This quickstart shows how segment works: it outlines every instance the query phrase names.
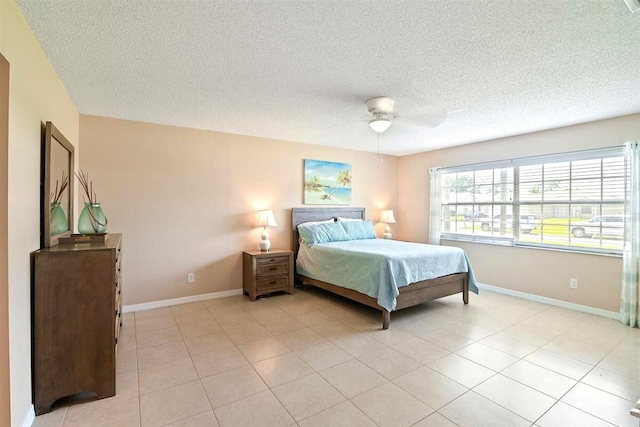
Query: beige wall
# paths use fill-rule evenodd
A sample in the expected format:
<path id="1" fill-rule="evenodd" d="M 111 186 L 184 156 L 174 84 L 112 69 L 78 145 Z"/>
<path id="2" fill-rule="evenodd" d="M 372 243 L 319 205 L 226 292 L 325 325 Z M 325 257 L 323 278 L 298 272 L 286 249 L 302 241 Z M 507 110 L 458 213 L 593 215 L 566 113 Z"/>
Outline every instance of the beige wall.
<path id="1" fill-rule="evenodd" d="M 396 217 L 400 225 L 400 238 L 428 242 L 429 202 L 429 179 L 428 168 L 436 166 L 447 167 L 496 160 L 620 145 L 629 140 L 640 139 L 640 114 L 546 131 L 401 157 L 398 162 L 398 213 Z M 462 247 L 468 252 L 479 282 L 542 296 L 617 312 L 619 305 L 622 263 L 620 257 L 600 256 L 554 251 L 496 246 L 492 245 L 443 241 L 443 243 Z M 568 289 L 569 278 L 578 278 L 580 287 L 576 290 Z"/>
<path id="2" fill-rule="evenodd" d="M 368 218 L 377 220 L 381 209 L 395 208 L 398 223 L 392 232 L 401 239 L 428 241 L 428 167 L 437 165 L 446 166 L 498 159 L 613 145 L 640 138 L 640 115 L 399 158 L 373 155 L 345 150 L 279 141 L 79 115 L 13 0 L 0 0 L 0 51 L 11 64 L 9 119 L 8 207 L 0 204 L 8 219 L 8 283 L 11 425 L 20 426 L 31 405 L 29 254 L 39 247 L 39 185 L 41 124 L 50 119 L 76 147 L 76 159 L 88 171 L 109 218 L 109 232 L 124 232 L 125 305 L 241 288 L 240 251 L 257 247 L 260 231 L 254 227 L 257 208 L 273 208 L 279 226 L 270 231 L 274 247 L 290 247 L 290 207 L 302 205 L 302 159 L 309 158 L 353 163 L 354 178 L 353 206 L 365 206 Z M 616 311 L 619 297 L 620 262 L 618 258 L 460 243 L 469 252 L 481 282 Z M 580 279 L 580 289 L 569 293 L 567 284 L 569 276 Z M 196 272 L 196 284 L 186 284 L 186 273 Z M 78 152 L 79 128 L 84 148 Z"/>
<path id="3" fill-rule="evenodd" d="M 381 209 L 395 208 L 397 187 L 397 158 L 373 154 L 313 145 L 81 115 L 80 136 L 82 144 L 79 166 L 89 174 L 109 221 L 108 232 L 123 232 L 123 262 L 124 304 L 128 305 L 207 293 L 238 289 L 242 287 L 241 252 L 246 249 L 257 249 L 261 230 L 255 227 L 258 209 L 273 209 L 278 226 L 270 229 L 272 247 L 291 248 L 290 207 L 303 206 L 303 162 L 305 158 L 351 163 L 353 172 L 353 198 L 351 206 L 365 206 L 367 218 L 378 221 Z M 186 284 L 188 272 L 195 272 L 196 283 Z M 376 229 L 381 235 L 384 229 L 380 223 Z"/>
<path id="4" fill-rule="evenodd" d="M 47 121 L 52 121 L 71 142 L 77 146 L 79 123 L 79 116 L 67 93 L 49 63 L 36 39 L 13 0 L 0 0 L 0 51 L 11 65 L 9 104 L 8 229 L 9 331 L 10 349 L 11 425 L 20 426 L 31 407 L 30 283 L 30 267 L 29 254 L 39 248 L 40 188 L 40 165 L 41 125 Z"/>

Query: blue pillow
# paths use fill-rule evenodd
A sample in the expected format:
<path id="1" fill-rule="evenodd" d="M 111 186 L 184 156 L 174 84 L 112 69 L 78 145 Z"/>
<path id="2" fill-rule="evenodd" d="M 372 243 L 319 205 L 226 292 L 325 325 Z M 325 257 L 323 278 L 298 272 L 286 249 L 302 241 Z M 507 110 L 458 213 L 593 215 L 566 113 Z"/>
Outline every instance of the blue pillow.
<path id="1" fill-rule="evenodd" d="M 309 246 L 315 244 L 350 240 L 349 237 L 340 223 L 336 222 L 332 223 L 326 223 L 314 225 L 310 225 L 298 228 L 299 233 L 303 241 Z"/>
<path id="2" fill-rule="evenodd" d="M 377 238 L 373 225 L 372 221 L 346 221 L 344 222 L 337 222 L 343 226 L 343 227 L 350 240 L 373 239 Z"/>

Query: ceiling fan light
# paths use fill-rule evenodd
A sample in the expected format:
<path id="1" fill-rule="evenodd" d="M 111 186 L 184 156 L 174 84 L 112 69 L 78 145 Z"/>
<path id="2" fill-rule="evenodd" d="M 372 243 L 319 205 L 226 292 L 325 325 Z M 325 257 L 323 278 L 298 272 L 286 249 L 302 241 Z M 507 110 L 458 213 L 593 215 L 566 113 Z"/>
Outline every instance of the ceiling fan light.
<path id="1" fill-rule="evenodd" d="M 369 120 L 369 125 L 371 129 L 378 133 L 381 133 L 387 130 L 390 126 L 392 122 L 389 118 L 381 116 L 376 116 Z"/>

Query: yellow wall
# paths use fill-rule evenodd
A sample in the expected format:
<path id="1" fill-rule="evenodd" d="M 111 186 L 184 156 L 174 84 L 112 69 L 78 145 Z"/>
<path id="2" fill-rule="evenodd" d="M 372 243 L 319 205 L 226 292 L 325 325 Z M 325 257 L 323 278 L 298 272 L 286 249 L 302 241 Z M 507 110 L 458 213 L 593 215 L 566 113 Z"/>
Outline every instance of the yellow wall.
<path id="1" fill-rule="evenodd" d="M 42 123 L 52 121 L 77 148 L 79 125 L 79 116 L 65 89 L 53 70 L 36 39 L 13 0 L 0 0 L 0 51 L 10 64 L 8 171 L 8 264 L 11 415 L 11 425 L 20 426 L 31 408 L 32 399 L 31 395 L 30 292 L 30 265 L 29 254 L 39 248 L 40 192 L 40 156 Z"/>
<path id="2" fill-rule="evenodd" d="M 10 396 L 9 351 L 8 282 L 8 220 L 7 216 L 8 204 L 8 116 L 9 94 L 9 65 L 5 58 L 0 53 L 0 426 L 10 425 Z"/>
<path id="3" fill-rule="evenodd" d="M 90 116 L 80 115 L 80 136 L 82 143 L 80 166 L 89 174 L 109 222 L 107 231 L 123 233 L 123 260 L 124 304 L 128 305 L 207 293 L 241 289 L 242 285 L 241 252 L 247 249 L 259 249 L 260 229 L 255 227 L 258 209 L 273 209 L 278 226 L 269 229 L 272 247 L 291 248 L 291 228 L 290 207 L 303 206 L 303 159 L 314 159 L 350 163 L 353 171 L 353 197 L 351 205 L 365 207 L 367 218 L 378 221 L 381 209 L 396 208 L 397 176 L 397 158 L 328 147 Z M 186 284 L 188 272 L 195 272 L 196 283 Z M 378 224 L 376 230 L 382 235 L 384 226 Z"/>
<path id="4" fill-rule="evenodd" d="M 480 162 L 621 145 L 626 141 L 640 139 L 640 115 L 633 115 L 552 130 L 406 156 L 399 159 L 398 198 L 400 238 L 428 242 L 429 202 L 429 168 L 436 166 L 443 167 L 476 163 Z M 443 240 L 443 244 L 459 246 L 466 250 L 471 260 L 479 282 L 514 290 L 612 311 L 618 311 L 622 268 L 621 258 L 534 249 L 505 247 L 483 244 L 451 242 Z M 580 287 L 576 290 L 569 289 L 569 278 L 578 278 Z"/>

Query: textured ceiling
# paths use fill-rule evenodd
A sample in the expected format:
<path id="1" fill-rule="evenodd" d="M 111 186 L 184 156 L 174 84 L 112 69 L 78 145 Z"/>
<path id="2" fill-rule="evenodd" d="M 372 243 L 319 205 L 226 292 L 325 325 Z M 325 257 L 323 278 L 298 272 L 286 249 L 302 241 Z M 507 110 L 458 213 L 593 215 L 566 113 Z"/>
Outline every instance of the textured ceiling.
<path id="1" fill-rule="evenodd" d="M 88 0 L 16 0 L 80 113 L 370 151 L 389 154 L 402 155 L 640 112 L 640 13 L 632 14 L 622 0 L 500 0 L 338 1 Z M 398 119 L 380 138 L 367 126 L 365 100 L 382 94 L 395 99 Z M 460 108 L 436 128 L 425 127 L 437 116 Z"/>

